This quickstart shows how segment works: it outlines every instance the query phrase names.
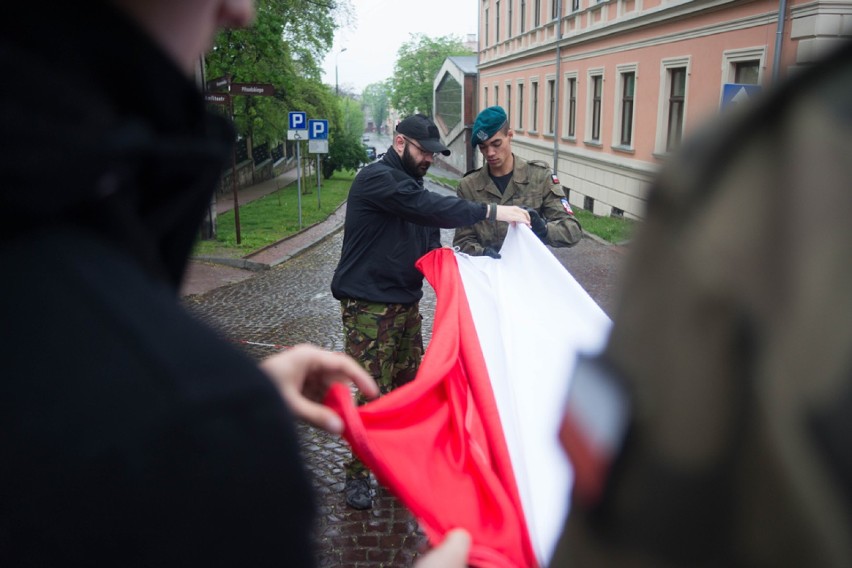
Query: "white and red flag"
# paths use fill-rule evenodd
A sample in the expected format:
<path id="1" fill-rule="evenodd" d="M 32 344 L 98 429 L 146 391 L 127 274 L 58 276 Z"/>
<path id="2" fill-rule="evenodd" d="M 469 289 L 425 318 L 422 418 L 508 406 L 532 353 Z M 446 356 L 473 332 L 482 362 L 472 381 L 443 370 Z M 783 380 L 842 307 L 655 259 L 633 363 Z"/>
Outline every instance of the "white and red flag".
<path id="1" fill-rule="evenodd" d="M 338 384 L 325 401 L 342 415 L 346 424 L 345 439 L 382 484 L 396 494 L 413 513 L 431 542 L 439 543 L 447 531 L 462 526 L 474 537 L 469 560 L 472 566 L 501 568 L 547 566 L 570 507 L 573 470 L 558 437 L 574 368 L 579 354 L 596 354 L 604 347 L 611 320 L 526 226 L 510 227 L 499 258 L 473 257 L 443 247 L 424 256 L 416 264 L 436 291 L 437 301 L 432 337 L 415 381 L 359 408 L 354 406 L 349 389 Z"/>

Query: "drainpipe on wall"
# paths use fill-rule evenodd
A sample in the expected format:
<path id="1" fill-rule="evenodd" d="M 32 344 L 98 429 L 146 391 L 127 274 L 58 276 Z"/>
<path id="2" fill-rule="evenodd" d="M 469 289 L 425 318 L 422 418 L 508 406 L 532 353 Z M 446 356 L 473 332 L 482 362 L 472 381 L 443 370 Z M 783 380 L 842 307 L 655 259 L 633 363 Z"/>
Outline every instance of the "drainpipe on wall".
<path id="1" fill-rule="evenodd" d="M 779 81 L 779 71 L 781 59 L 781 51 L 782 47 L 784 23 L 786 12 L 787 0 L 780 0 L 776 37 L 773 67 L 772 72 L 772 83 L 775 84 Z"/>
<path id="2" fill-rule="evenodd" d="M 561 81 L 560 75 L 561 59 L 561 48 L 560 44 L 561 40 L 562 0 L 557 0 L 557 22 L 556 45 L 556 60 L 555 64 L 556 74 L 556 78 L 554 84 L 554 101 L 555 107 L 554 111 L 553 152 L 553 173 L 558 176 L 557 170 L 558 168 L 558 153 L 559 147 L 558 143 L 559 135 L 559 112 L 560 106 L 559 101 L 559 97 Z"/>

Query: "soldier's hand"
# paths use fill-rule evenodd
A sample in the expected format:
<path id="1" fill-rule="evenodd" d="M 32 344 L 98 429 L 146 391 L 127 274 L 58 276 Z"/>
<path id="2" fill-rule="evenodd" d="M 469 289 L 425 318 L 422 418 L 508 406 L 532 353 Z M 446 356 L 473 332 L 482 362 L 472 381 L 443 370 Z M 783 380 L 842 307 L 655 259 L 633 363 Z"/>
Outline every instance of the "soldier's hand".
<path id="1" fill-rule="evenodd" d="M 523 209 L 525 209 L 529 214 L 531 222 L 531 228 L 535 235 L 543 242 L 545 241 L 547 234 L 547 228 L 546 223 L 536 209 L 524 206 Z"/>
<path id="2" fill-rule="evenodd" d="M 495 259 L 500 259 L 501 257 L 500 253 L 498 251 L 491 247 L 485 247 L 482 254 L 484 256 L 488 256 Z"/>
<path id="3" fill-rule="evenodd" d="M 497 205 L 496 221 L 522 223 L 528 226 L 530 225 L 530 218 L 529 213 L 520 207 L 514 206 Z"/>

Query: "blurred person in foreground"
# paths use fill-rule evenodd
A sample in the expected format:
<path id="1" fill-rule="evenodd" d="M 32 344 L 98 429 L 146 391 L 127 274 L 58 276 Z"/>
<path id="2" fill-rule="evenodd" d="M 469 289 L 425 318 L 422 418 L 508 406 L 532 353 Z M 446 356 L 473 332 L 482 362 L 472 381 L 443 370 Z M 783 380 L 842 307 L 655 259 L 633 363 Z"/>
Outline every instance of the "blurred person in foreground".
<path id="1" fill-rule="evenodd" d="M 555 247 L 572 247 L 582 239 L 582 230 L 555 174 L 545 162 L 525 160 L 514 154 L 512 148 L 513 131 L 510 127 L 505 110 L 499 106 L 492 106 L 481 111 L 476 117 L 472 132 L 471 144 L 479 149 L 485 163 L 482 167 L 466 173 L 459 185 L 457 192 L 459 197 L 477 202 L 498 205 L 517 205 L 529 211 L 532 230 L 543 243 Z M 485 255 L 497 257 L 507 234 L 508 225 L 486 219 L 469 226 L 456 228 L 453 243 L 462 252 L 473 255 Z"/>
<path id="2" fill-rule="evenodd" d="M 341 303 L 346 352 L 359 361 L 377 382 L 383 395 L 415 379 L 423 352 L 423 345 L 419 301 L 422 296 L 423 276 L 415 266 L 416 261 L 431 250 L 441 247 L 440 229 L 470 225 L 486 219 L 506 227 L 511 222 L 530 223 L 530 215 L 519 207 L 477 203 L 425 190 L 423 178 L 437 154 L 450 155 L 450 150 L 442 143 L 437 126 L 426 115 L 416 114 L 403 119 L 396 127 L 392 144 L 382 159 L 367 166 L 358 173 L 349 191 L 341 256 L 331 284 L 332 293 Z M 369 471 L 354 454 L 346 466 L 346 503 L 353 508 L 363 510 L 373 506 Z"/>
<path id="3" fill-rule="evenodd" d="M 552 566 L 686 567 L 719 566 L 852 567 L 852 222 L 852 41 L 830 57 L 799 71 L 780 86 L 770 88 L 757 104 L 733 110 L 709 130 L 692 137 L 662 171 L 649 197 L 647 216 L 634 241 L 612 333 L 603 357 L 579 367 L 573 382 L 589 377 L 612 386 L 610 407 L 616 410 L 619 391 L 631 405 L 620 451 L 612 453 L 609 477 L 594 474 L 606 468 L 608 447 L 586 433 L 602 432 L 569 407 L 561 433 L 577 472 L 572 512 Z"/>
<path id="4" fill-rule="evenodd" d="M 0 126 L 5 138 L 0 158 L 0 262 L 5 269 L 0 285 L 0 349 L 2 356 L 0 431 L 0 566 L 82 565 L 87 566 L 315 566 L 311 529 L 315 513 L 312 486 L 300 460 L 294 417 L 339 433 L 343 422 L 318 402 L 332 381 L 354 382 L 368 397 L 377 395 L 376 383 L 349 357 L 303 344 L 256 364 L 186 312 L 176 295 L 200 221 L 231 150 L 234 133 L 227 121 L 208 114 L 192 78 L 194 66 L 209 45 L 218 26 L 247 26 L 255 14 L 252 0 L 127 0 L 71 2 L 47 0 L 35 3 L 11 2 L 0 8 L 0 65 L 18 86 L 1 90 Z M 423 565 L 464 565 L 468 541 L 465 533 L 453 533 L 441 548 L 424 557 Z"/>

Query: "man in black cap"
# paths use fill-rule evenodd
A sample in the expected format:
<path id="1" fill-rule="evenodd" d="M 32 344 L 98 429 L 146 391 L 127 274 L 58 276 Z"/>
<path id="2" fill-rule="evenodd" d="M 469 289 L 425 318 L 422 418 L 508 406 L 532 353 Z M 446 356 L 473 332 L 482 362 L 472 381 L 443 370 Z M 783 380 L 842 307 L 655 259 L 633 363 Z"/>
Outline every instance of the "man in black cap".
<path id="1" fill-rule="evenodd" d="M 570 247 L 579 242 L 582 237 L 581 226 L 576 219 L 557 177 L 546 163 L 539 161 L 527 161 L 513 154 L 511 144 L 514 133 L 509 127 L 506 113 L 502 107 L 492 106 L 480 112 L 474 124 L 472 139 L 472 146 L 478 146 L 486 163 L 484 167 L 468 172 L 459 185 L 458 196 L 470 200 L 493 205 L 518 205 L 530 212 L 532 229 L 542 242 L 553 247 Z M 463 252 L 473 255 L 487 255 L 497 257 L 506 235 L 507 227 L 489 220 L 484 220 L 474 225 L 456 229 L 453 244 Z"/>
<path id="2" fill-rule="evenodd" d="M 341 257 L 331 284 L 332 294 L 341 302 L 346 352 L 358 360 L 377 382 L 383 395 L 414 379 L 423 353 L 419 301 L 422 296 L 423 275 L 416 269 L 415 263 L 422 255 L 441 246 L 439 229 L 469 225 L 489 219 L 491 223 L 505 226 L 510 222 L 529 223 L 529 214 L 519 207 L 477 203 L 424 190 L 423 178 L 437 153 L 449 156 L 450 150 L 442 143 L 437 127 L 428 117 L 418 114 L 409 117 L 398 124 L 391 146 L 382 159 L 367 166 L 358 173 L 349 191 Z M 346 469 L 346 501 L 352 508 L 365 509 L 372 507 L 369 473 L 360 461 L 353 457 Z"/>

